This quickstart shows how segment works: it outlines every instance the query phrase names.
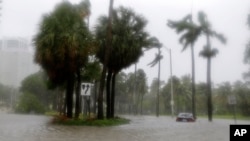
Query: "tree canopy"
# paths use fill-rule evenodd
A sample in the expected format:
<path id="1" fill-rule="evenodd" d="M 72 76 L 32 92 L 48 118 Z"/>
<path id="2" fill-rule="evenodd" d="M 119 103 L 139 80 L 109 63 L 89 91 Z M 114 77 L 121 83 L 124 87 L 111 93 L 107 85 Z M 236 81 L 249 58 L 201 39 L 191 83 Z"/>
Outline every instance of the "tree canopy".
<path id="1" fill-rule="evenodd" d="M 44 15 L 39 30 L 37 34 L 34 38 L 34 43 L 36 47 L 35 54 L 35 62 L 41 65 L 47 74 L 50 81 L 55 86 L 62 86 L 66 84 L 66 97 L 65 97 L 67 109 L 67 117 L 72 118 L 73 111 L 73 94 L 75 82 L 76 72 L 79 77 L 79 72 L 82 67 L 86 64 L 89 55 L 91 44 L 91 37 L 85 22 L 83 18 L 89 15 L 89 1 L 82 2 L 78 5 L 73 5 L 67 1 L 63 1 L 55 7 L 54 11 L 48 14 Z M 78 109 L 79 102 L 78 98 L 77 100 L 76 109 Z M 79 82 L 78 85 L 78 89 L 77 98 L 79 95 Z"/>
<path id="2" fill-rule="evenodd" d="M 82 18 L 76 7 L 68 2 L 62 2 L 56 6 L 55 10 L 52 12 L 43 16 L 42 22 L 40 24 L 40 28 L 37 34 L 34 39 L 34 43 L 36 47 L 35 56 L 35 62 L 41 65 L 43 69 L 47 72 L 50 80 L 56 83 L 61 83 L 65 82 L 67 74 L 70 73 L 74 73 L 76 70 L 78 61 L 80 61 L 81 67 L 85 63 L 87 59 L 88 51 L 87 44 L 88 46 L 89 33 L 85 23 L 84 23 Z M 81 59 L 77 60 L 78 54 Z"/>
<path id="3" fill-rule="evenodd" d="M 112 49 L 109 57 L 108 68 L 113 69 L 116 71 L 119 71 L 124 68 L 128 67 L 132 64 L 138 61 L 138 60 L 143 54 L 144 49 L 148 49 L 152 47 L 157 43 L 156 39 L 150 36 L 145 30 L 146 25 L 147 23 L 146 19 L 142 16 L 137 14 L 131 9 L 130 9 L 124 7 L 120 7 L 114 10 L 113 14 L 112 33 L 113 37 L 112 38 Z M 105 48 L 106 42 L 105 38 L 107 30 L 108 22 L 108 17 L 104 16 L 101 16 L 98 21 L 96 28 L 96 37 L 98 40 L 99 45 L 99 49 L 97 53 L 97 56 L 102 63 L 104 60 L 104 55 L 103 53 Z"/>

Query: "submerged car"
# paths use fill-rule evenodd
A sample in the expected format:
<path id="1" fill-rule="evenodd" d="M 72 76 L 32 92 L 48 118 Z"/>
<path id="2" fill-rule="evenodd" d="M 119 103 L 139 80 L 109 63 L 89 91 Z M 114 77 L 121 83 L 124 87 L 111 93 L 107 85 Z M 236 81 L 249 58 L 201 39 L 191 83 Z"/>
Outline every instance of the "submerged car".
<path id="1" fill-rule="evenodd" d="M 192 113 L 179 113 L 177 117 L 176 116 L 176 121 L 179 122 L 194 122 L 195 120 L 195 118 L 194 118 Z"/>

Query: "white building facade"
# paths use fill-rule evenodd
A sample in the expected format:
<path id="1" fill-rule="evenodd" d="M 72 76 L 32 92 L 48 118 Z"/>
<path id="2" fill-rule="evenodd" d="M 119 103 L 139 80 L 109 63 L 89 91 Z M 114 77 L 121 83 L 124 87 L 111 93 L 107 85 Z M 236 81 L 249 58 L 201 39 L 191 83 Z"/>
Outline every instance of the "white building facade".
<path id="1" fill-rule="evenodd" d="M 38 65 L 34 63 L 34 50 L 32 46 L 29 42 L 29 41 L 23 38 L 18 37 L 14 37 L 8 38 L 5 37 L 0 40 L 0 82 L 1 84 L 17 88 L 20 87 L 22 80 L 28 76 L 38 71 L 39 70 L 39 66 Z"/>

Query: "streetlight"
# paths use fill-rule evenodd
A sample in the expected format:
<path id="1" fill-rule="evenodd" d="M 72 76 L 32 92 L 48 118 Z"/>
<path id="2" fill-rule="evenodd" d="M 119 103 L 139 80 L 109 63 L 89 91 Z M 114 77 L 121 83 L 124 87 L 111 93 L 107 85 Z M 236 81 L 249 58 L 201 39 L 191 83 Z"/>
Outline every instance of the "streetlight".
<path id="1" fill-rule="evenodd" d="M 171 102 L 170 100 L 171 109 L 172 117 L 174 117 L 174 101 L 173 90 L 173 86 L 172 71 L 172 56 L 171 49 L 166 47 L 164 48 L 167 49 L 169 53 L 170 57 L 170 74 L 171 88 Z"/>

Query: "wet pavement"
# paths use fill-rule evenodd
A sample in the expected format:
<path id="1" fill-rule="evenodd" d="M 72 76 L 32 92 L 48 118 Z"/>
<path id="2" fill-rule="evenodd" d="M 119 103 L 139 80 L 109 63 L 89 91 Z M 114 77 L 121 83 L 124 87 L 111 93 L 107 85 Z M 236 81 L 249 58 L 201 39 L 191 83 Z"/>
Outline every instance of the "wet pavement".
<path id="1" fill-rule="evenodd" d="M 48 123 L 51 118 L 46 116 L 26 115 L 4 114 L 0 114 L 0 141 L 229 141 L 229 125 L 234 124 L 234 120 L 222 120 L 216 119 L 211 123 L 208 122 L 207 119 L 199 119 L 194 123 L 177 123 L 174 118 L 162 116 L 158 117 L 150 116 L 124 116 L 127 118 L 131 119 L 130 124 L 123 125 L 111 127 L 104 127 L 72 126 L 52 125 Z M 250 121 L 237 121 L 238 124 L 250 124 Z"/>

